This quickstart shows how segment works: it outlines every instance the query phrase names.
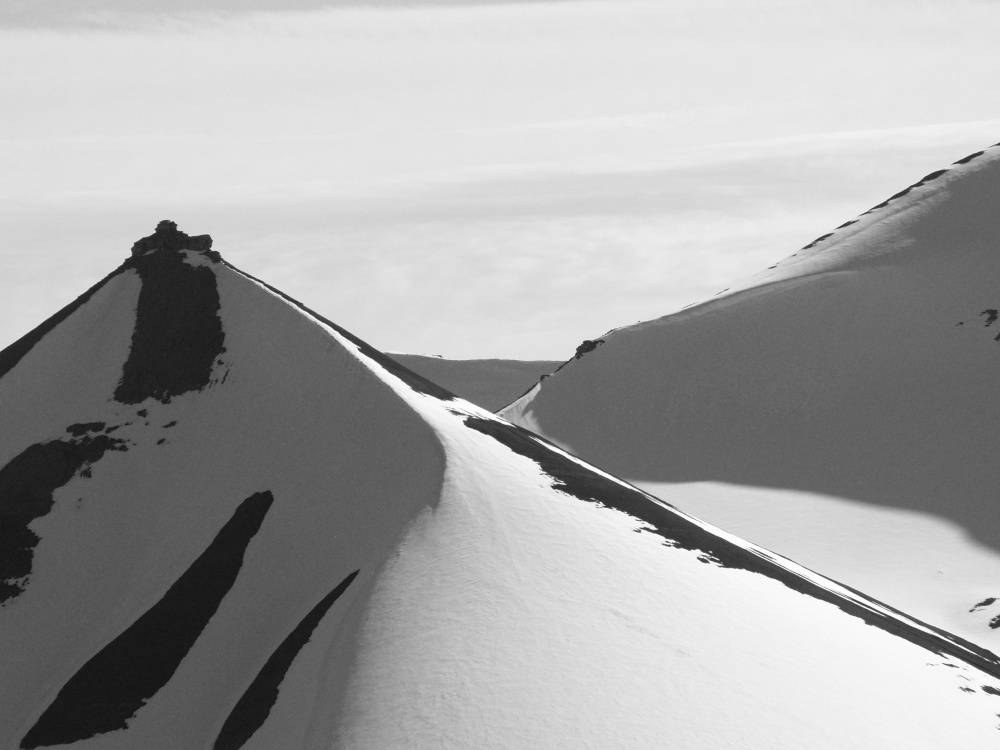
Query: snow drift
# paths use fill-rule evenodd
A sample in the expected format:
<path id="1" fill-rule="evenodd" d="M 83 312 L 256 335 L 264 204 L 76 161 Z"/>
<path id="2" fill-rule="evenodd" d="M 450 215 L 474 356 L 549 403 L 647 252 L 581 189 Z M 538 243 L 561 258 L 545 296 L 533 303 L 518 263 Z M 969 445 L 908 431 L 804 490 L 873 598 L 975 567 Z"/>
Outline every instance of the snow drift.
<path id="1" fill-rule="evenodd" d="M 117 271 L 0 356 L 0 580 L 0 746 L 7 748 L 450 748 L 753 748 L 986 747 L 998 739 L 1000 663 L 991 653 L 932 628 L 733 536 L 716 530 L 425 381 L 320 316 L 222 261 L 206 237 L 190 238 L 164 222 Z"/>
<path id="2" fill-rule="evenodd" d="M 1000 568 L 999 462 L 992 457 L 1000 443 L 1000 393 L 996 381 L 1000 351 L 1000 148 L 992 147 L 935 172 L 748 281 L 701 304 L 662 318 L 610 332 L 594 350 L 566 365 L 500 414 L 544 435 L 585 458 L 674 502 L 834 577 L 996 648 L 998 632 L 968 615 L 977 603 L 1000 594 L 996 581 Z M 876 539 L 870 532 L 892 508 L 897 528 Z M 773 493 L 774 502 L 741 486 L 798 492 Z M 945 557 L 934 560 L 930 547 L 949 547 Z"/>

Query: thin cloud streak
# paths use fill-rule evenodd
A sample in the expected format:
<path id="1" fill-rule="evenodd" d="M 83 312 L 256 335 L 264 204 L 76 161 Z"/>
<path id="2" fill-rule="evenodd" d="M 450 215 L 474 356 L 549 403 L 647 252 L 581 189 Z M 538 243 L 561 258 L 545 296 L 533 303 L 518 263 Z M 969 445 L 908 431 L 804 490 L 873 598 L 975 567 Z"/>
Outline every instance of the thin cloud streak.
<path id="1" fill-rule="evenodd" d="M 162 218 L 174 218 L 190 233 L 210 232 L 229 261 L 265 278 L 383 348 L 466 357 L 568 357 L 577 343 L 612 328 L 659 316 L 708 297 L 774 262 L 928 172 L 983 146 L 993 137 L 997 123 L 985 122 L 852 134 L 823 134 L 789 143 L 774 141 L 716 149 L 672 167 L 614 172 L 498 172 L 438 174 L 435 180 L 390 181 L 352 193 L 324 192 L 324 186 L 246 186 L 242 192 L 213 193 L 212 186 L 193 186 L 180 200 L 170 193 L 133 195 L 124 190 L 65 196 L 43 206 L 17 201 L 6 218 L 8 248 L 44 243 L 44 251 L 4 258 L 13 275 L 21 274 L 22 299 L 10 299 L 17 313 L 3 323 L 11 340 L 53 312 L 35 278 L 62 292 L 61 305 L 80 292 L 82 278 L 100 277 L 124 255 L 130 243 Z M 51 216 L 59 216 L 39 237 L 38 229 Z"/>
<path id="2" fill-rule="evenodd" d="M 47 0 L 43 3 L 32 0 L 6 0 L 0 8 L 0 27 L 31 29 L 47 28 L 60 29 L 153 29 L 158 24 L 175 22 L 181 20 L 186 22 L 227 21 L 252 15 L 323 11 L 341 9 L 396 10 L 418 8 L 476 7 L 544 2 L 548 3 L 575 2 L 579 0 L 172 0 L 168 6 L 160 0 Z"/>
<path id="3" fill-rule="evenodd" d="M 167 217 L 194 233 L 211 232 L 225 255 L 384 347 L 467 356 L 559 357 L 584 338 L 697 301 L 774 261 L 934 169 L 999 139 L 992 89 L 1000 8 L 972 3 L 830 2 L 701 3 L 629 1 L 378 9 L 359 7 L 220 17 L 201 27 L 184 14 L 144 27 L 98 31 L 0 29 L 0 91 L 7 115 L 0 124 L 0 217 L 10 313 L 0 317 L 0 344 L 23 333 L 117 263 L 133 240 Z"/>

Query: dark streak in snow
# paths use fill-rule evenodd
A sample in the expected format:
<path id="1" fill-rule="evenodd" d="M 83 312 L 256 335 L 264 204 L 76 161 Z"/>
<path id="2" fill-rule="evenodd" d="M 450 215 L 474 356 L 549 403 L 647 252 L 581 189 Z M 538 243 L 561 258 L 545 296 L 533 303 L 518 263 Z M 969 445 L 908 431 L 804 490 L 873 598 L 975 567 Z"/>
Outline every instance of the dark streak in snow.
<path id="1" fill-rule="evenodd" d="M 812 248 L 813 247 L 824 240 L 832 236 L 833 232 L 822 235 L 807 245 L 802 248 L 803 250 Z"/>
<path id="2" fill-rule="evenodd" d="M 298 653 L 309 641 L 313 632 L 335 601 L 346 591 L 360 571 L 354 571 L 343 580 L 310 611 L 276 649 L 242 696 L 226 720 L 213 746 L 214 750 L 239 750 L 265 722 L 278 698 L 280 686 Z"/>
<path id="3" fill-rule="evenodd" d="M 935 180 L 947 172 L 949 169 L 942 169 L 934 172 L 930 173 L 917 182 L 891 196 L 891 197 L 881 203 L 874 206 L 863 214 L 864 215 L 885 207 L 890 203 L 895 200 L 906 195 L 913 190 Z"/>
<path id="4" fill-rule="evenodd" d="M 981 316 L 986 316 L 987 318 L 985 323 L 985 327 L 989 327 L 995 323 L 1000 315 L 997 309 L 987 309 L 978 314 Z"/>
<path id="5" fill-rule="evenodd" d="M 981 685 L 981 690 L 986 693 L 993 695 L 1000 696 L 1000 689 L 998 689 L 988 685 Z"/>
<path id="6" fill-rule="evenodd" d="M 887 206 L 892 202 L 908 194 L 913 190 L 937 179 L 950 170 L 946 168 L 927 174 L 917 182 L 891 196 L 891 197 L 867 210 L 860 216 L 864 216 Z M 837 227 L 833 232 L 823 235 L 802 248 L 802 250 L 810 249 L 822 241 L 832 236 L 837 231 L 858 222 L 857 218 L 845 222 Z M 965 164 L 982 155 L 985 151 L 978 151 L 955 162 L 952 166 Z"/>
<path id="7" fill-rule="evenodd" d="M 310 316 L 328 326 L 357 346 L 363 354 L 400 379 L 415 391 L 445 401 L 452 401 L 458 399 L 455 395 L 435 383 L 413 372 L 362 340 L 288 295 L 223 260 L 224 264 L 239 274 L 260 284 L 283 299 L 299 308 Z"/>
<path id="8" fill-rule="evenodd" d="M 955 165 L 965 164 L 970 162 L 974 159 L 977 158 L 985 153 L 984 151 L 977 151 L 953 163 Z"/>
<path id="9" fill-rule="evenodd" d="M 129 261 L 142 279 L 130 352 L 113 398 L 121 403 L 136 404 L 150 397 L 167 404 L 172 397 L 191 391 L 201 390 L 209 384 L 214 363 L 225 349 L 222 325 L 218 314 L 220 306 L 215 274 L 209 266 L 190 266 L 173 245 L 169 243 L 164 247 L 138 255 Z M 181 246 L 185 243 L 178 239 L 174 244 Z M 137 245 L 156 236 L 138 241 Z"/>
<path id="10" fill-rule="evenodd" d="M 41 539 L 28 526 L 32 521 L 49 513 L 54 503 L 54 491 L 69 482 L 75 475 L 90 476 L 89 466 L 100 460 L 107 450 L 125 451 L 124 441 L 100 435 L 93 437 L 79 437 L 73 440 L 58 440 L 32 445 L 16 456 L 0 470 L 0 605 L 22 593 L 27 588 L 27 580 L 31 573 L 35 547 Z M 79 436 L 82 432 L 72 432 Z"/>
<path id="11" fill-rule="evenodd" d="M 207 548 L 166 592 L 162 598 L 122 633 L 87 662 L 64 686 L 22 741 L 20 747 L 25 749 L 76 742 L 104 733 L 127 728 L 127 721 L 168 682 L 216 611 L 236 580 L 248 545 L 258 531 L 274 499 L 270 492 L 259 492 L 244 500 Z"/>
<path id="12" fill-rule="evenodd" d="M 937 170 L 924 176 L 916 185 L 922 185 L 937 179 L 941 176 L 945 174 L 948 170 L 947 168 L 943 169 Z"/>
<path id="13" fill-rule="evenodd" d="M 599 345 L 605 343 L 605 339 L 597 339 L 595 340 L 585 340 L 577 347 L 574 355 L 574 359 L 579 360 L 586 354 L 596 350 Z"/>
<path id="14" fill-rule="evenodd" d="M 73 435 L 74 437 L 78 437 L 87 433 L 99 432 L 105 429 L 107 423 L 101 422 L 93 422 L 89 423 L 75 423 L 66 428 L 66 431 Z"/>
<path id="15" fill-rule="evenodd" d="M 588 502 L 623 512 L 643 523 L 635 530 L 652 532 L 664 538 L 668 546 L 699 552 L 698 559 L 703 562 L 760 574 L 773 579 L 793 590 L 831 604 L 871 625 L 937 654 L 954 656 L 996 677 L 1000 677 L 1000 660 L 990 652 L 932 626 L 919 623 L 932 632 L 926 632 L 873 608 L 877 606 L 904 617 L 908 616 L 849 587 L 839 584 L 862 601 L 856 601 L 829 590 L 748 549 L 713 534 L 679 513 L 671 506 L 635 488 L 618 483 L 565 456 L 543 439 L 520 427 L 496 420 L 463 415 L 465 426 L 494 438 L 516 453 L 537 462 L 542 472 L 553 479 L 552 487 Z"/>
<path id="16" fill-rule="evenodd" d="M 969 610 L 970 613 L 987 606 L 991 605 L 997 601 L 996 597 L 989 597 L 976 604 L 973 608 Z"/>

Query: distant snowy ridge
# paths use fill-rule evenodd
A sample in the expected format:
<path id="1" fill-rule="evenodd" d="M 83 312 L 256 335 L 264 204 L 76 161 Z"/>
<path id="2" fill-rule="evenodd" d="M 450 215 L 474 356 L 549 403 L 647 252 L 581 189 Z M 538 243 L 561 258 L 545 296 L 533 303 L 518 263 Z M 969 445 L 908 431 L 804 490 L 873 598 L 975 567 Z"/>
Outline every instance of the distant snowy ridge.
<path id="1" fill-rule="evenodd" d="M 526 392 L 542 377 L 556 369 L 562 362 L 549 360 L 533 360 L 529 361 L 502 359 L 455 360 L 432 356 L 397 353 L 387 353 L 390 357 L 411 370 L 443 386 L 457 395 L 487 409 L 492 412 L 508 404 Z"/>
<path id="2" fill-rule="evenodd" d="M 421 379 L 343 329 L 165 227 L 169 242 L 140 254 L 22 349 L 0 380 L 0 511 L 4 528 L 22 527 L 30 556 L 5 582 L 14 588 L 0 610 L 0 747 L 302 749 L 664 747 L 696 749 L 989 746 L 999 736 L 1000 664 L 995 656 L 701 522 Z M 172 318 L 162 295 L 179 277 L 194 280 L 194 291 Z M 69 457 L 67 462 L 22 459 L 37 447 Z"/>
<path id="3" fill-rule="evenodd" d="M 569 363 L 499 414 L 672 502 L 922 618 L 995 650 L 999 633 L 974 611 L 977 603 L 1000 594 L 993 581 L 1000 570 L 1000 518 L 995 509 L 1000 466 L 988 457 L 1000 440 L 1000 397 L 992 381 L 1000 353 L 996 326 L 1000 280 L 1000 148 L 992 146 L 930 175 L 779 263 L 714 298 L 674 314 L 612 331 L 596 349 Z M 889 512 L 897 512 L 898 526 L 880 539 L 869 527 L 888 522 Z"/>
<path id="4" fill-rule="evenodd" d="M 947 190 L 950 182 L 983 165 L 979 163 L 969 170 L 963 167 L 985 155 L 987 163 L 997 157 L 999 143 L 984 149 L 970 154 L 956 161 L 949 167 L 934 171 L 854 218 L 843 223 L 831 231 L 818 237 L 794 253 L 753 276 L 745 282 L 720 292 L 712 299 L 688 307 L 697 307 L 708 304 L 723 296 L 728 297 L 772 282 L 788 280 L 825 270 L 824 260 L 837 264 L 841 258 L 824 258 L 826 251 L 847 245 L 855 235 L 861 233 L 901 212 L 929 210 L 928 202 L 933 203 L 935 195 Z M 870 252 L 871 259 L 875 259 L 880 251 Z"/>
<path id="5" fill-rule="evenodd" d="M 670 314 L 671 318 L 676 319 L 687 311 L 707 305 L 714 307 L 724 302 L 720 298 L 733 296 L 737 293 L 768 283 L 788 278 L 785 272 L 792 266 L 814 259 L 823 252 L 872 224 L 886 218 L 897 210 L 910 207 L 913 201 L 899 203 L 900 199 L 916 191 L 914 198 L 918 201 L 931 196 L 930 192 L 920 189 L 946 176 L 946 182 L 960 174 L 956 169 L 990 153 L 1000 147 L 998 143 L 985 149 L 974 152 L 954 162 L 950 167 L 932 172 L 856 217 L 841 224 L 831 231 L 820 236 L 790 255 L 754 275 L 744 282 L 720 291 L 710 299 L 685 306 L 682 311 Z M 644 321 L 636 324 L 612 328 L 596 340 L 582 342 L 583 352 L 578 349 L 577 356 L 561 364 L 559 369 L 595 348 L 587 344 L 603 343 L 605 337 L 621 330 L 627 330 L 647 325 L 650 321 Z M 529 397 L 533 389 L 496 411 L 506 413 L 508 409 L 516 409 L 515 404 Z M 804 274 L 806 269 L 796 268 L 796 275 Z M 780 274 L 770 272 L 782 268 Z"/>

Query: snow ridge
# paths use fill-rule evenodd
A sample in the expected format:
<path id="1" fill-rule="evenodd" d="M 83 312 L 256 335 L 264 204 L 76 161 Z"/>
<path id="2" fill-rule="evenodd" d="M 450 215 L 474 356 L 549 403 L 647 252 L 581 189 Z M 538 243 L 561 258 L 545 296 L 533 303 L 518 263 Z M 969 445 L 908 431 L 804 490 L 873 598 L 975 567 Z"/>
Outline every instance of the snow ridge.
<path id="1" fill-rule="evenodd" d="M 999 641 L 985 614 L 966 617 L 973 604 L 996 594 L 990 570 L 1000 563 L 1000 530 L 992 502 L 1000 473 L 981 451 L 996 443 L 1000 404 L 990 380 L 999 352 L 993 312 L 1000 308 L 996 290 L 1000 148 L 996 145 L 966 157 L 899 192 L 776 269 L 768 269 L 727 293 L 681 312 L 614 331 L 600 348 L 563 368 L 499 414 L 679 506 L 934 625 L 994 651 Z M 866 564 L 852 564 L 847 544 L 866 538 Z M 880 543 L 871 522 L 896 526 L 893 538 Z M 931 547 L 947 556 L 936 564 L 930 562 Z M 921 559 L 920 572 L 905 563 L 906 557 Z M 837 526 L 825 528 L 811 508 Z"/>
<path id="2" fill-rule="evenodd" d="M 0 744 L 1 750 L 66 745 L 93 750 L 198 747 L 252 750 L 479 748 L 662 747 L 665 735 L 678 750 L 842 748 L 899 745 L 936 750 L 949 742 L 982 747 L 995 739 L 1000 666 L 993 656 L 698 520 L 422 379 L 300 303 L 195 248 L 140 247 L 139 262 L 174 253 L 200 301 L 211 273 L 219 305 L 190 318 L 207 339 L 226 344 L 191 380 L 183 357 L 168 358 L 151 382 L 183 384 L 183 393 L 153 386 L 138 404 L 112 398 L 131 354 L 143 286 L 178 270 L 157 259 L 142 279 L 136 269 L 68 316 L 0 384 L 7 408 L 0 413 L 0 459 L 20 456 L 30 442 L 54 451 L 96 450 L 25 491 L 26 503 L 0 493 L 0 528 L 29 505 L 37 512 L 23 527 L 37 536 L 29 585 L 0 610 Z M 831 735 L 832 717 L 848 714 L 853 722 Z M 91 369 L 63 371 L 60 363 L 80 361 Z M 809 684 L 816 698 L 802 701 L 802 684 Z"/>

